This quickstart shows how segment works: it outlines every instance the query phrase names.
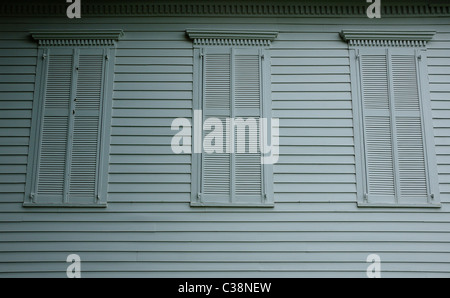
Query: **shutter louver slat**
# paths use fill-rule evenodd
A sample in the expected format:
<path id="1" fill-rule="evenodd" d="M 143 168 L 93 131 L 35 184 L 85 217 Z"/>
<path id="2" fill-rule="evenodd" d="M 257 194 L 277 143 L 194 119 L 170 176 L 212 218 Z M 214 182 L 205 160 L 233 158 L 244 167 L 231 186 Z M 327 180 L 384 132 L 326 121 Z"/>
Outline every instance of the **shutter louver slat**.
<path id="1" fill-rule="evenodd" d="M 205 58 L 205 108 L 206 112 L 213 109 L 221 109 L 229 113 L 230 113 L 230 82 L 231 78 L 230 65 L 230 54 L 207 54 Z"/>
<path id="2" fill-rule="evenodd" d="M 240 109 L 251 108 L 256 108 L 259 113 L 260 105 L 260 90 L 261 86 L 260 81 L 260 60 L 259 55 L 235 55 L 235 108 L 238 113 Z"/>
<path id="3" fill-rule="evenodd" d="M 424 152 L 422 138 L 422 131 L 420 118 L 414 117 L 397 117 L 396 123 L 397 129 L 397 135 L 399 166 L 400 188 L 401 196 L 404 200 L 409 197 L 421 197 L 426 200 L 427 196 L 427 188 L 425 167 Z"/>
<path id="4" fill-rule="evenodd" d="M 94 202 L 96 194 L 97 170 L 98 157 L 100 113 L 101 107 L 103 75 L 103 64 L 104 58 L 102 54 L 84 54 L 82 49 L 79 59 L 79 66 L 76 95 L 77 99 L 75 106 L 72 151 L 72 159 L 70 174 L 70 184 L 69 201 L 74 202 Z"/>
<path id="5" fill-rule="evenodd" d="M 72 69 L 73 57 L 70 55 L 58 55 L 50 55 L 49 60 L 46 91 L 44 106 L 46 110 L 49 109 L 62 109 L 68 111 L 70 104 L 70 98 L 72 78 Z"/>
<path id="6" fill-rule="evenodd" d="M 262 187 L 261 183 L 262 179 L 261 166 L 261 155 L 258 144 L 259 136 L 257 137 L 255 141 L 249 141 L 248 129 L 246 130 L 245 147 L 245 152 L 239 153 L 235 148 L 235 191 L 237 196 L 248 195 L 261 195 L 262 191 Z M 256 148 L 256 153 L 251 153 L 251 148 Z"/>
<path id="7" fill-rule="evenodd" d="M 68 138 L 69 114 L 72 74 L 73 59 L 72 55 L 59 55 L 56 50 L 54 54 L 50 55 L 48 65 L 45 97 L 44 98 L 44 110 L 39 152 L 39 161 L 37 183 L 37 196 L 45 195 L 41 201 L 45 201 L 53 203 L 61 203 L 64 195 L 64 191 L 66 160 L 66 154 Z"/>
<path id="8" fill-rule="evenodd" d="M 364 109 L 389 110 L 389 97 L 388 92 L 387 69 L 386 56 L 365 55 L 361 57 L 362 71 L 363 97 Z"/>
<path id="9" fill-rule="evenodd" d="M 369 193 L 375 195 L 381 195 L 394 196 L 393 162 L 391 136 L 391 125 L 389 117 L 372 117 L 369 116 L 365 117 L 366 129 L 366 152 L 368 168 Z"/>
<path id="10" fill-rule="evenodd" d="M 396 112 L 403 111 L 420 111 L 417 79 L 417 74 L 415 62 L 415 56 L 411 55 L 392 55 L 391 57 L 394 99 Z"/>
<path id="11" fill-rule="evenodd" d="M 210 154 L 205 154 L 204 161 L 204 195 L 230 195 L 230 183 L 231 185 L 230 176 L 230 154 L 224 153 L 214 153 Z"/>
<path id="12" fill-rule="evenodd" d="M 44 122 L 44 131 L 42 135 L 38 187 L 38 194 L 53 195 L 63 196 L 64 190 L 64 186 L 67 140 L 68 121 L 67 117 L 53 117 L 45 117 Z"/>

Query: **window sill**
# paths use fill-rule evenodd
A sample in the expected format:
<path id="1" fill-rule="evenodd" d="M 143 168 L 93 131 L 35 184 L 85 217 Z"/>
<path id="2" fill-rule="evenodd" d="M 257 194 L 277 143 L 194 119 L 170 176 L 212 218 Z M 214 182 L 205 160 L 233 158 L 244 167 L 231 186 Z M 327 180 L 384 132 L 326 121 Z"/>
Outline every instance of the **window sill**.
<path id="1" fill-rule="evenodd" d="M 255 204 L 249 203 L 222 203 L 202 202 L 191 202 L 190 205 L 192 207 L 222 207 L 237 208 L 241 207 L 262 208 L 272 208 L 274 207 L 274 203 L 257 203 L 259 204 L 253 203 Z"/>
<path id="2" fill-rule="evenodd" d="M 24 204 L 23 202 L 23 207 L 34 207 L 36 208 L 41 207 L 46 208 L 50 207 L 63 208 L 105 208 L 107 207 L 107 203 L 103 203 L 89 204 L 73 204 L 69 203 L 65 204 L 61 203 L 55 204 L 49 204 L 51 203 L 45 204 L 35 203 L 25 202 Z"/>
<path id="3" fill-rule="evenodd" d="M 420 204 L 397 204 L 381 203 L 375 204 L 377 203 L 364 203 L 358 202 L 357 205 L 358 207 L 369 208 L 440 208 L 441 204 L 440 203 Z"/>

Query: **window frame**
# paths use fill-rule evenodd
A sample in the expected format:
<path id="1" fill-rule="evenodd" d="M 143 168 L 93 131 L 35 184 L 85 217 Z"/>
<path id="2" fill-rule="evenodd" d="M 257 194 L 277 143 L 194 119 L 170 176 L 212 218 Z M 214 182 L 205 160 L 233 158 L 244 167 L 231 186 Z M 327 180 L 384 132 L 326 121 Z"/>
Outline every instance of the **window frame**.
<path id="1" fill-rule="evenodd" d="M 390 207 L 401 208 L 405 207 L 409 208 L 413 207 L 424 208 L 441 208 L 435 147 L 434 139 L 430 93 L 428 79 L 428 74 L 426 45 L 433 37 L 436 32 L 430 31 L 373 31 L 343 30 L 340 34 L 343 40 L 349 42 L 350 75 L 354 126 L 354 131 L 357 201 L 357 207 Z M 398 46 L 406 46 L 414 48 L 416 53 L 417 62 L 416 62 L 422 124 L 423 128 L 424 154 L 427 177 L 428 188 L 431 192 L 428 196 L 427 203 L 398 203 L 400 198 L 396 197 L 395 203 L 375 202 L 369 202 L 365 191 L 365 186 L 367 179 L 367 174 L 365 171 L 365 165 L 366 161 L 365 154 L 364 132 L 362 114 L 362 93 L 359 49 L 370 47 L 374 47 L 386 50 L 391 47 L 394 48 Z"/>
<path id="2" fill-rule="evenodd" d="M 272 114 L 271 85 L 271 68 L 269 47 L 271 42 L 275 39 L 278 33 L 270 31 L 219 30 L 186 29 L 186 33 L 193 41 L 193 110 L 203 110 L 203 76 L 202 72 L 203 62 L 204 48 L 222 48 L 229 49 L 231 54 L 236 49 L 243 49 L 254 48 L 258 49 L 261 54 L 261 108 L 260 117 L 271 118 Z M 274 207 L 273 188 L 273 165 L 269 164 L 262 164 L 262 187 L 264 190 L 262 201 L 257 203 L 253 203 L 234 201 L 230 195 L 229 201 L 212 202 L 202 200 L 201 191 L 201 185 L 203 178 L 202 167 L 201 163 L 202 159 L 202 155 L 194 152 L 192 156 L 191 193 L 191 197 L 190 206 L 195 207 Z M 193 131 L 192 136 L 194 140 L 200 132 Z M 271 130 L 270 124 L 268 128 L 270 134 Z M 231 68 L 231 73 L 235 70 Z"/>
<path id="3" fill-rule="evenodd" d="M 42 30 L 32 32 L 31 35 L 39 44 L 38 49 L 35 87 L 34 92 L 31 123 L 29 150 L 27 165 L 27 173 L 25 195 L 23 203 L 23 207 L 99 207 L 103 208 L 107 207 L 107 180 L 111 129 L 112 101 L 114 78 L 115 51 L 116 43 L 123 35 L 122 30 L 89 30 L 73 31 L 69 30 L 61 31 L 54 31 Z M 97 194 L 95 202 L 89 203 L 57 202 L 59 203 L 41 203 L 36 201 L 34 191 L 36 184 L 36 177 L 38 169 L 39 149 L 39 141 L 41 137 L 41 129 L 43 118 L 43 109 L 46 86 L 46 82 L 48 67 L 48 52 L 53 48 L 61 48 L 72 50 L 75 58 L 75 52 L 81 49 L 100 49 L 104 51 L 105 55 L 104 73 L 102 91 L 102 108 L 100 116 L 99 134 L 100 134 L 96 183 Z M 71 88 L 74 89 L 73 78 Z"/>

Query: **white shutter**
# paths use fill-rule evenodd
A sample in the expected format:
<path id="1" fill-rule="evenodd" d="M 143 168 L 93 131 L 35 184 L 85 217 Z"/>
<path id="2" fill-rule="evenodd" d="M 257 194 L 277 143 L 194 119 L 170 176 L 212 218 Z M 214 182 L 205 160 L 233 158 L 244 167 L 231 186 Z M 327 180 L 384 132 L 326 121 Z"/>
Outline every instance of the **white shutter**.
<path id="1" fill-rule="evenodd" d="M 68 143 L 69 115 L 71 100 L 71 92 L 73 76 L 73 50 L 69 49 L 52 49 L 49 53 L 46 59 L 47 67 L 44 89 L 44 93 L 41 125 L 40 130 L 40 137 L 38 147 L 38 152 L 37 181 L 35 188 L 36 196 L 35 200 L 40 203 L 63 203 L 64 199 L 65 187 L 66 155 Z"/>
<path id="2" fill-rule="evenodd" d="M 397 148 L 398 169 L 399 181 L 399 203 L 426 203 L 428 198 L 428 192 L 424 140 L 421 108 L 419 92 L 418 77 L 416 62 L 417 60 L 414 49 L 393 49 L 390 54 L 392 91 L 395 110 L 395 125 Z"/>
<path id="3" fill-rule="evenodd" d="M 262 203 L 263 187 L 262 181 L 263 177 L 263 167 L 261 163 L 261 154 L 259 146 L 259 121 L 261 114 L 262 105 L 261 66 L 261 56 L 258 48 L 252 48 L 248 49 L 234 49 L 234 112 L 236 120 L 240 118 L 250 125 L 240 127 L 236 126 L 236 136 L 242 135 L 240 140 L 236 139 L 234 166 L 235 170 L 234 174 L 235 186 L 235 201 L 241 203 Z M 244 149 L 242 153 L 238 151 L 240 145 Z M 238 144 L 242 140 L 244 144 Z"/>
<path id="4" fill-rule="evenodd" d="M 203 122 L 209 118 L 218 118 L 223 125 L 227 119 L 231 117 L 231 49 L 208 49 L 204 51 L 203 66 Z M 223 153 L 202 153 L 202 201 L 206 202 L 225 203 L 230 202 L 232 190 L 232 167 L 231 155 L 225 145 L 225 128 L 223 139 L 224 140 Z M 204 131 L 204 137 L 211 132 L 209 131 Z"/>
<path id="5" fill-rule="evenodd" d="M 104 92 L 105 68 L 105 49 L 97 48 L 81 48 L 75 49 L 62 47 L 47 49 L 48 57 L 44 67 L 46 75 L 42 86 L 43 90 L 42 112 L 37 153 L 38 162 L 35 175 L 35 182 L 31 193 L 36 194 L 32 202 L 40 204 L 90 204 L 97 203 L 98 171 L 101 134 L 102 106 Z"/>
<path id="6" fill-rule="evenodd" d="M 69 203 L 94 203 L 97 195 L 96 191 L 99 154 L 101 111 L 102 107 L 105 55 L 103 49 L 80 49 L 80 53 L 78 59 L 78 66 L 76 88 L 76 97 L 74 113 L 71 154 L 69 198 Z"/>
<path id="7" fill-rule="evenodd" d="M 360 65 L 362 96 L 363 118 L 365 153 L 366 183 L 366 191 L 369 201 L 384 202 L 394 203 L 395 199 L 395 182 L 391 116 L 390 109 L 388 71 L 388 64 L 385 50 L 368 49 L 361 52 L 360 59 Z"/>

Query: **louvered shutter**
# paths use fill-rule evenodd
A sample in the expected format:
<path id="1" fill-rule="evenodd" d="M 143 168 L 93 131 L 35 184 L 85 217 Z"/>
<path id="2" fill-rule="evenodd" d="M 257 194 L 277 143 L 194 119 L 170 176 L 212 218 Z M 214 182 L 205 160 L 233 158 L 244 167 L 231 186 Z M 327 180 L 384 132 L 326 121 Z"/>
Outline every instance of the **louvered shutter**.
<path id="1" fill-rule="evenodd" d="M 202 71 L 203 75 L 202 98 L 203 120 L 214 118 L 219 119 L 223 126 L 223 153 L 202 153 L 202 177 L 201 190 L 203 203 L 246 204 L 262 204 L 263 192 L 263 167 L 261 163 L 261 154 L 259 146 L 259 121 L 262 111 L 262 87 L 260 50 L 256 48 L 246 49 L 238 49 L 214 47 L 203 49 L 204 58 Z M 227 127 L 227 118 L 235 119 Z M 204 131 L 204 137 L 212 132 Z M 243 125 L 235 125 L 241 121 Z M 239 134 L 243 138 L 236 138 Z"/>
<path id="2" fill-rule="evenodd" d="M 40 131 L 40 138 L 38 144 L 38 159 L 37 172 L 34 178 L 37 179 L 35 186 L 35 200 L 41 203 L 63 203 L 66 186 L 65 185 L 66 181 L 65 176 L 67 164 L 66 163 L 66 155 L 68 144 L 69 116 L 71 102 L 74 58 L 73 50 L 69 49 L 52 49 L 44 63 L 47 63 L 46 79 L 44 85 Z"/>
<path id="3" fill-rule="evenodd" d="M 248 126 L 243 126 L 236 125 L 235 157 L 234 162 L 235 199 L 237 202 L 254 203 L 262 203 L 263 187 L 263 167 L 261 163 L 261 155 L 259 143 L 259 120 L 262 112 L 261 59 L 258 47 L 248 49 L 238 49 L 234 50 L 234 110 L 235 123 L 240 119 L 247 122 Z"/>
<path id="4" fill-rule="evenodd" d="M 369 203 L 401 203 L 410 204 L 427 202 L 427 179 L 423 130 L 419 92 L 418 77 L 416 66 L 416 56 L 413 49 L 360 49 L 360 66 L 365 155 L 366 191 Z"/>
<path id="5" fill-rule="evenodd" d="M 203 114 L 203 123 L 210 118 L 216 118 L 220 120 L 222 124 L 226 123 L 226 119 L 231 117 L 232 102 L 231 95 L 231 77 L 232 73 L 231 68 L 231 50 L 227 48 L 212 48 L 210 49 L 205 49 L 203 61 L 203 100 L 202 104 Z M 223 144 L 222 153 L 215 152 L 211 153 L 202 153 L 202 201 L 206 202 L 223 203 L 230 202 L 232 191 L 232 157 L 225 141 L 225 126 L 224 128 Z M 204 129 L 204 137 L 211 132 Z M 209 151 L 207 147 L 204 151 Z"/>
<path id="6" fill-rule="evenodd" d="M 90 204 L 97 203 L 99 155 L 101 135 L 102 105 L 104 92 L 105 68 L 105 49 L 99 48 L 52 48 L 47 50 L 46 64 L 44 68 L 46 75 L 43 86 L 42 112 L 37 153 L 38 162 L 36 167 L 34 189 L 30 192 L 35 193 L 34 202 L 40 204 Z"/>
<path id="7" fill-rule="evenodd" d="M 424 143 L 424 138 L 418 80 L 417 59 L 414 49 L 391 49 L 390 54 L 392 92 L 394 109 L 396 141 L 397 145 L 397 159 L 399 182 L 398 180 L 399 203 L 426 203 L 428 198 L 428 191 Z"/>
<path id="8" fill-rule="evenodd" d="M 361 51 L 360 61 L 361 69 L 361 76 L 362 98 L 365 151 L 365 157 L 367 188 L 367 194 L 371 200 L 378 202 L 388 202 L 393 203 L 395 200 L 395 185 L 391 116 L 389 95 L 388 64 L 386 50 L 377 50 L 372 49 Z"/>
<path id="9" fill-rule="evenodd" d="M 76 87 L 76 97 L 73 116 L 73 123 L 70 172 L 69 179 L 69 196 L 68 201 L 72 203 L 91 203 L 95 202 L 97 191 L 97 179 L 99 155 L 100 131 L 102 104 L 104 73 L 105 54 L 103 49 L 79 49 L 78 65 Z"/>

